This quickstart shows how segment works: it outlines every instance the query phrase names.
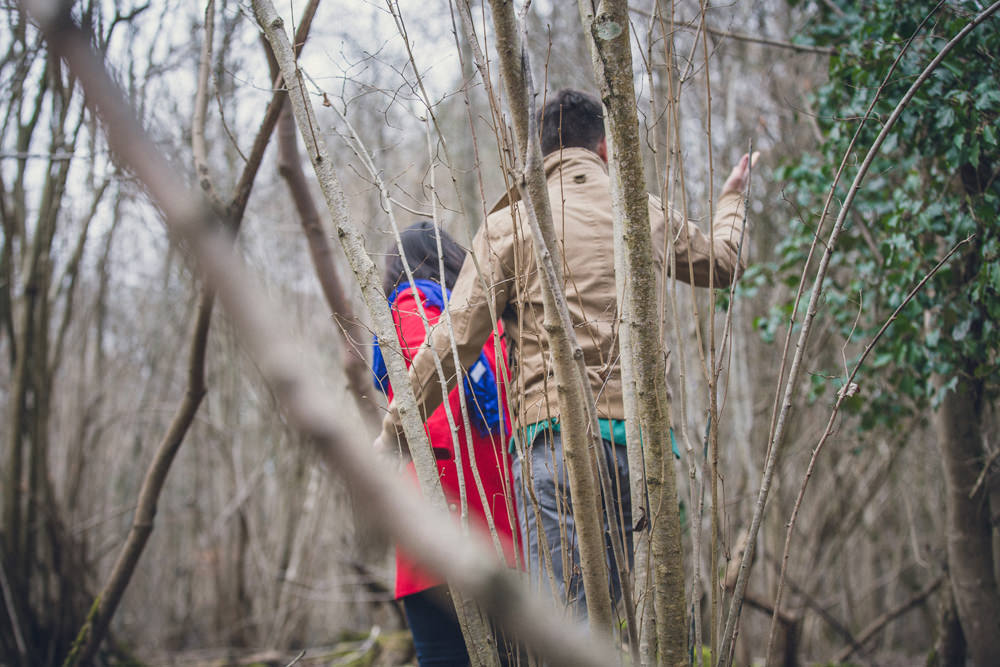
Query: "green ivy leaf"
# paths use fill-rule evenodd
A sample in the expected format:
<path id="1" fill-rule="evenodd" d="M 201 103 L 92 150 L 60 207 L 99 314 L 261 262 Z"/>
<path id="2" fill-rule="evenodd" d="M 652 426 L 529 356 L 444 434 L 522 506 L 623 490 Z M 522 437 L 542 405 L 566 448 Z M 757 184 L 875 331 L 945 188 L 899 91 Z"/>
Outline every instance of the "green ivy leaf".
<path id="1" fill-rule="evenodd" d="M 944 106 L 937 112 L 937 125 L 942 130 L 951 128 L 955 123 L 956 116 L 954 110 L 949 106 Z"/>
<path id="2" fill-rule="evenodd" d="M 834 334 L 858 340 L 868 339 L 952 245 L 973 234 L 976 242 L 952 258 L 901 313 L 880 342 L 865 371 L 871 371 L 862 403 L 857 407 L 862 427 L 890 426 L 909 415 L 920 414 L 939 400 L 930 374 L 953 377 L 956 368 L 975 368 L 991 401 L 1000 394 L 1000 225 L 995 222 L 1000 206 L 1000 179 L 991 177 L 1000 166 L 1000 85 L 1000 30 L 978 30 L 970 33 L 916 93 L 885 143 L 853 205 L 851 225 L 835 246 L 822 314 Z M 784 196 L 804 211 L 820 210 L 834 170 L 850 149 L 859 160 L 880 130 L 880 125 L 940 45 L 941 37 L 958 33 L 979 6 L 970 0 L 955 0 L 940 6 L 933 0 L 872 0 L 864 3 L 837 2 L 842 15 L 822 11 L 809 31 L 817 43 L 837 43 L 838 54 L 829 60 L 829 82 L 816 92 L 814 103 L 825 140 L 815 153 L 783 167 Z M 776 249 L 778 259 L 769 280 L 796 286 L 817 221 L 793 224 Z M 787 323 L 790 302 L 774 308 L 757 329 L 765 339 Z M 895 68 L 875 107 L 875 119 L 861 127 L 856 144 L 851 145 L 858 121 L 891 68 Z M 897 64 L 900 48 L 929 13 L 934 16 Z M 815 398 L 829 382 L 814 377 L 808 391 Z M 854 225 L 865 220 L 877 252 Z M 971 185 L 970 170 L 978 168 L 985 191 Z M 925 312 L 930 308 L 936 314 L 925 327 Z M 835 196 L 843 197 L 846 187 L 842 183 Z M 859 312 L 857 294 L 865 295 Z"/>
<path id="3" fill-rule="evenodd" d="M 940 329 L 932 329 L 927 333 L 926 338 L 926 343 L 928 347 L 933 348 L 937 347 L 940 340 L 941 333 Z"/>
<path id="4" fill-rule="evenodd" d="M 983 138 L 985 142 L 996 147 L 997 143 L 996 132 L 992 124 L 989 124 L 983 127 Z"/>

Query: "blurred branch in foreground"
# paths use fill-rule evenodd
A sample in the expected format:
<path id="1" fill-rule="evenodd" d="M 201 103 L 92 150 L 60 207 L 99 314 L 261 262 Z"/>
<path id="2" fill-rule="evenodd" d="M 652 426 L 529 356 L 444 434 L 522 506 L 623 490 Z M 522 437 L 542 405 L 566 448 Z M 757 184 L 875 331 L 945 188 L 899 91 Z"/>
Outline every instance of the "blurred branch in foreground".
<path id="1" fill-rule="evenodd" d="M 143 182 L 163 211 L 170 230 L 189 245 L 208 283 L 212 285 L 291 420 L 309 435 L 329 469 L 339 472 L 347 483 L 370 499 L 373 520 L 400 542 L 420 563 L 447 577 L 464 591 L 478 599 L 499 623 L 554 665 L 605 665 L 617 663 L 614 651 L 591 640 L 582 629 L 557 620 L 551 609 L 526 595 L 511 573 L 488 557 L 484 548 L 459 533 L 447 520 L 424 521 L 429 511 L 418 509 L 420 501 L 388 481 L 372 459 L 371 453 L 356 445 L 330 411 L 331 402 L 299 359 L 300 344 L 276 329 L 275 309 L 263 306 L 225 233 L 219 232 L 204 201 L 187 189 L 144 133 L 90 45 L 88 36 L 54 6 L 31 6 L 52 50 L 64 60 L 87 90 L 89 103 L 103 120 L 111 147 Z"/>

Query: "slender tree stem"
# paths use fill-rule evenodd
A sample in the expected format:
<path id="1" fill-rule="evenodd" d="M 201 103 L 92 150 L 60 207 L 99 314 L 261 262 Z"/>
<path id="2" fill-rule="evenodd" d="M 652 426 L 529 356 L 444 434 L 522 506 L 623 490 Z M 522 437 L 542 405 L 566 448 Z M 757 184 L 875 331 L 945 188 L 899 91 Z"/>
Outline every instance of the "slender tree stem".
<path id="1" fill-rule="evenodd" d="M 930 270 L 906 296 L 867 345 L 854 368 L 846 378 L 830 416 L 826 427 L 818 443 L 814 448 L 787 526 L 777 590 L 774 602 L 775 615 L 773 616 L 768 644 L 767 659 L 769 663 L 776 635 L 776 624 L 783 594 L 791 543 L 798 515 L 809 481 L 813 474 L 818 457 L 832 433 L 843 401 L 853 394 L 851 389 L 862 366 L 887 330 L 902 311 L 923 288 L 926 284 L 951 258 L 961 247 L 971 242 L 974 237 L 969 236 L 958 243 Z"/>
<path id="2" fill-rule="evenodd" d="M 442 513 L 426 521 L 430 512 L 415 495 L 388 478 L 328 408 L 332 399 L 319 388 L 309 366 L 299 362 L 302 343 L 290 340 L 277 329 L 283 318 L 263 299 L 232 250 L 230 240 L 214 230 L 212 211 L 188 190 L 146 136 L 90 46 L 88 36 L 62 16 L 35 13 L 50 43 L 71 67 L 88 92 L 87 99 L 107 121 L 109 146 L 140 177 L 164 212 L 168 226 L 188 244 L 207 280 L 214 288 L 291 422 L 301 428 L 322 456 L 328 470 L 339 472 L 356 493 L 370 500 L 374 522 L 395 537 L 423 565 L 439 576 L 450 576 L 471 596 L 485 601 L 499 624 L 536 651 L 552 665 L 604 667 L 617 661 L 614 650 L 588 636 L 584 629 L 561 622 L 549 608 L 526 595 L 513 574 L 490 558 L 478 542 L 462 535 Z M 272 12 L 264 23 L 272 29 L 281 25 Z"/>
<path id="3" fill-rule="evenodd" d="M 521 195 L 534 241 L 532 245 L 543 279 L 544 328 L 548 334 L 559 398 L 560 425 L 563 438 L 563 449 L 573 502 L 572 511 L 577 532 L 581 566 L 590 626 L 603 635 L 609 635 L 612 628 L 612 611 L 607 589 L 608 577 L 603 532 L 600 522 L 601 504 L 594 477 L 595 461 L 591 456 L 603 457 L 603 446 L 594 446 L 600 438 L 591 390 L 586 374 L 579 371 L 584 358 L 576 339 L 566 303 L 562 271 L 562 253 L 553 221 L 532 103 L 534 96 L 529 60 L 510 1 L 491 0 L 503 81 L 512 113 L 519 157 L 524 170 L 514 176 Z"/>
<path id="4" fill-rule="evenodd" d="M 791 406 L 803 357 L 814 319 L 819 309 L 819 303 L 832 254 L 854 200 L 879 150 L 905 108 L 918 90 L 947 55 L 966 35 L 1000 9 L 1000 2 L 996 2 L 973 19 L 947 43 L 916 79 L 889 116 L 865 157 L 843 203 L 827 242 L 814 282 L 807 311 L 803 321 L 791 366 L 782 404 L 770 443 L 764 478 L 754 513 L 746 552 L 743 558 L 734 596 L 727 619 L 719 661 L 725 667 L 730 664 L 733 638 L 744 591 L 746 587 L 750 560 L 774 469 L 775 458 L 784 436 L 784 428 Z"/>

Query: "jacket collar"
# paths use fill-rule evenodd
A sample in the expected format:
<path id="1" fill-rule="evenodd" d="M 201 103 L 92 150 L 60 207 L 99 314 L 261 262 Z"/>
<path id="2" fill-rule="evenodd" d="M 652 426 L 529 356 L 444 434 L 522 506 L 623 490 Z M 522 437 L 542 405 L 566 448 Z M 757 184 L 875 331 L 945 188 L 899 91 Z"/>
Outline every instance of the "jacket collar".
<path id="1" fill-rule="evenodd" d="M 606 174 L 608 170 L 607 164 L 594 152 L 584 148 L 572 147 L 552 152 L 544 158 L 543 166 L 546 180 L 550 181 L 561 172 L 571 172 L 575 170 L 591 170 L 596 166 Z M 502 195 L 489 211 L 490 215 L 518 202 L 522 198 L 515 184 L 512 188 Z"/>

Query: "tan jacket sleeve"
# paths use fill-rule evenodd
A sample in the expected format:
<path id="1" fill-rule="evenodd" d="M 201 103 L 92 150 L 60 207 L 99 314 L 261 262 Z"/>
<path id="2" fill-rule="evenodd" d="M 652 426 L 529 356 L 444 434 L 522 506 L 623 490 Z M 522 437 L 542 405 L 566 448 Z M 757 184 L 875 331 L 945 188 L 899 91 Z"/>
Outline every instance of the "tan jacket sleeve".
<path id="1" fill-rule="evenodd" d="M 510 220 L 509 212 L 503 211 L 487 221 L 473 239 L 472 254 L 466 258 L 455 284 L 449 303 L 452 327 L 439 326 L 434 329 L 430 338 L 415 356 L 409 370 L 409 378 L 419 405 L 428 416 L 443 402 L 442 388 L 434 357 L 439 358 L 449 390 L 458 382 L 451 345 L 453 335 L 462 367 L 467 368 L 474 363 L 495 327 L 494 312 L 498 318 L 506 306 L 513 288 L 513 234 L 503 233 L 504 219 Z M 398 413 L 393 407 L 386 416 L 384 428 L 390 424 L 401 431 Z"/>
<path id="2" fill-rule="evenodd" d="M 658 259 L 664 259 L 664 269 L 667 276 L 674 268 L 678 279 L 699 287 L 727 287 L 746 268 L 747 230 L 743 229 L 745 208 L 741 193 L 730 192 L 722 195 L 716 207 L 712 235 L 707 235 L 693 222 L 685 221 L 677 213 L 668 210 L 666 214 L 670 221 L 671 244 L 664 247 L 663 240 L 664 226 L 660 225 L 654 236 L 655 251 Z M 657 200 L 651 198 L 651 217 L 654 209 L 660 218 L 664 215 Z M 663 247 L 672 248 L 674 257 L 673 261 L 663 257 Z M 714 256 L 714 280 L 711 276 Z M 740 254 L 741 235 L 744 248 Z"/>

